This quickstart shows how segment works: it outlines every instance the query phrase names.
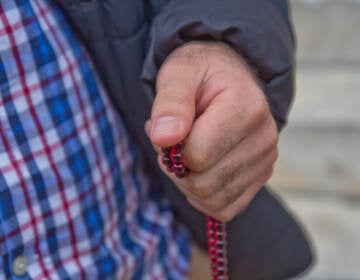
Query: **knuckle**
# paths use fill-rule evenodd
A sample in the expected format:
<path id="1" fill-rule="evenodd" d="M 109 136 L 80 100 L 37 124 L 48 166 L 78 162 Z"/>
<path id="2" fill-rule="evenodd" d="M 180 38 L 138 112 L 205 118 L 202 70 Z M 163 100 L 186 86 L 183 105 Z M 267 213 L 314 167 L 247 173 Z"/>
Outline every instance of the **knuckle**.
<path id="1" fill-rule="evenodd" d="M 268 115 L 269 113 L 269 109 L 268 104 L 265 98 L 266 97 L 262 97 L 255 100 L 253 107 L 253 118 L 257 121 L 261 121 L 265 119 Z"/>
<path id="2" fill-rule="evenodd" d="M 267 131 L 263 138 L 264 140 L 261 145 L 262 145 L 263 148 L 262 149 L 264 154 L 272 153 L 274 151 L 278 149 L 279 136 L 277 131 L 275 130 L 269 130 L 271 131 Z"/>
<path id="3" fill-rule="evenodd" d="M 279 135 L 276 129 L 271 129 L 271 131 L 269 133 L 269 142 L 270 146 L 274 147 L 278 145 L 279 139 Z"/>
<path id="4" fill-rule="evenodd" d="M 279 156 L 278 148 L 275 148 L 275 150 L 274 148 L 269 156 L 269 163 L 271 166 L 275 166 L 274 165 Z"/>

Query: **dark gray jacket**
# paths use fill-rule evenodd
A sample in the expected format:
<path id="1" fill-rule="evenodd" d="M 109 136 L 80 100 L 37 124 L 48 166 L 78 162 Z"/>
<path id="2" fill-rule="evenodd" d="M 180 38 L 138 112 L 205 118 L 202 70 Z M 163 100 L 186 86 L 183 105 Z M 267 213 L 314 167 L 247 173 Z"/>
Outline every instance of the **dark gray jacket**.
<path id="1" fill-rule="evenodd" d="M 191 231 L 195 240 L 204 247 L 206 246 L 205 223 L 204 216 L 190 206 L 179 191 L 158 169 L 153 151 L 144 132 L 144 121 L 149 117 L 154 94 L 154 87 L 157 71 L 168 54 L 177 47 L 191 40 L 214 40 L 226 42 L 247 59 L 249 63 L 256 69 L 263 84 L 266 96 L 279 129 L 284 125 L 293 94 L 294 42 L 288 16 L 287 2 L 282 0 L 107 0 L 58 0 L 60 4 L 90 52 L 100 75 L 114 103 L 126 122 L 133 139 L 145 157 L 149 173 L 158 178 L 158 187 L 164 189 L 174 206 L 174 210 Z M 311 251 L 302 231 L 294 219 L 274 195 L 264 188 L 258 194 L 245 212 L 228 224 L 229 256 L 229 272 L 232 279 L 270 279 L 284 279 L 302 272 L 310 265 L 312 259 Z"/>

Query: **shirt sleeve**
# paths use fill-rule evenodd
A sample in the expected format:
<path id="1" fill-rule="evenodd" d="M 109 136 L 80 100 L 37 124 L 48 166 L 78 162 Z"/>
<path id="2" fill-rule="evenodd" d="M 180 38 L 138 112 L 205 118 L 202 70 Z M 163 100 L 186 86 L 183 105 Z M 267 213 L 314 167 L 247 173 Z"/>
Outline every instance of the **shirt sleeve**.
<path id="1" fill-rule="evenodd" d="M 165 58 L 175 49 L 187 42 L 195 40 L 218 41 L 225 42 L 245 58 L 250 65 L 255 69 L 262 83 L 270 108 L 278 126 L 279 130 L 285 125 L 289 108 L 294 94 L 294 41 L 291 27 L 287 11 L 287 2 L 276 0 L 199 0 L 195 1 L 185 0 L 171 0 L 160 10 L 153 20 L 150 31 L 147 53 L 142 73 L 142 77 L 146 84 L 153 87 L 155 83 L 157 72 Z"/>

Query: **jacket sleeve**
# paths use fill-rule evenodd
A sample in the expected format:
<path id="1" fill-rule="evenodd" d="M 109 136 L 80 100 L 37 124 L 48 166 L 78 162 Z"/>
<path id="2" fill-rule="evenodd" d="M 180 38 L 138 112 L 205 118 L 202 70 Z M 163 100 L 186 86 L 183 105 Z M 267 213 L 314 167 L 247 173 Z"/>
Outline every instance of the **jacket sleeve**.
<path id="1" fill-rule="evenodd" d="M 293 96 L 294 86 L 294 44 L 291 27 L 288 18 L 286 1 L 272 0 L 199 0 L 195 1 L 185 0 L 171 0 L 163 7 L 153 20 L 150 32 L 148 51 L 143 70 L 142 77 L 148 85 L 154 86 L 157 72 L 165 58 L 176 48 L 189 41 L 196 40 L 209 40 L 225 42 L 243 56 L 251 66 L 255 68 L 263 84 L 265 93 L 273 115 L 280 130 L 285 125 L 288 111 Z"/>

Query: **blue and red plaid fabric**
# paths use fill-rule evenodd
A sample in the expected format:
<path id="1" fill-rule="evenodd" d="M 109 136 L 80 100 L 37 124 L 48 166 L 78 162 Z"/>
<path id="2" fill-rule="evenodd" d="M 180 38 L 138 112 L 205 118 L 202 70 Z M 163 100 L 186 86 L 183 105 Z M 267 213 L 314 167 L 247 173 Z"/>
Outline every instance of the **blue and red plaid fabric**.
<path id="1" fill-rule="evenodd" d="M 185 279 L 188 271 L 189 251 L 188 237 L 185 229 L 175 221 L 168 204 L 161 194 L 150 191 L 152 180 L 143 173 L 139 154 L 129 139 L 124 125 L 110 103 L 84 49 L 80 44 L 58 7 L 48 0 L 1 0 L 0 5 L 0 221 L 0 279 Z M 14 261 L 20 255 L 27 260 L 26 272 L 22 277 L 14 274 Z"/>

